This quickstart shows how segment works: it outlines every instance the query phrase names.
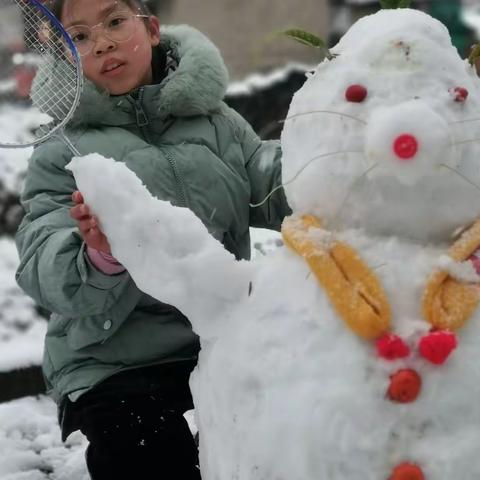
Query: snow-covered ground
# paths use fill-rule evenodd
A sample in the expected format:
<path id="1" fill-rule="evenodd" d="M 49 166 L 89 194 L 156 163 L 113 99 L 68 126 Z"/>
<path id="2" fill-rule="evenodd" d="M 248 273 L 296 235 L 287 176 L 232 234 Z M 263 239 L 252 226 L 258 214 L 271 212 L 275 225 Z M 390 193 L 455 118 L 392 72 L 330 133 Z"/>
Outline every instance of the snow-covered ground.
<path id="1" fill-rule="evenodd" d="M 87 441 L 79 432 L 72 434 L 64 445 L 61 441 L 60 432 L 56 419 L 56 406 L 50 398 L 42 396 L 37 398 L 31 397 L 0 404 L 0 479 L 5 480 L 43 480 L 48 479 L 63 480 L 88 480 L 83 456 Z M 44 334 L 46 330 L 46 321 L 36 312 L 34 303 L 15 283 L 15 272 L 19 262 L 13 238 L 0 237 L 0 372 L 41 364 Z M 0 149 L 0 181 L 5 189 L 16 193 L 20 190 L 23 177 L 32 148 L 23 149 Z M 6 143 L 20 139 L 27 140 L 31 137 L 30 129 L 35 122 L 35 117 L 32 113 L 22 108 L 1 108 L 0 113 L 1 142 Z"/>
<path id="2" fill-rule="evenodd" d="M 15 281 L 15 271 L 18 265 L 18 258 L 16 249 L 12 239 L 0 237 L 0 372 L 41 364 L 42 355 L 43 339 L 46 329 L 46 321 L 36 313 L 34 302 L 24 294 Z"/>
<path id="3" fill-rule="evenodd" d="M 22 144 L 29 143 L 32 139 L 32 129 L 38 127 L 39 123 L 39 116 L 30 110 L 20 107 L 0 106 L 0 144 Z M 32 146 L 27 148 L 11 149 L 0 149 L 0 181 L 6 189 L 13 191 L 20 191 L 23 176 L 26 169 L 29 157 L 32 151 Z"/>
<path id="4" fill-rule="evenodd" d="M 13 239 L 6 237 L 0 237 L 0 372 L 41 364 L 43 339 L 46 328 L 46 321 L 36 312 L 34 302 L 24 294 L 15 282 L 15 272 L 18 265 L 18 257 Z M 29 142 L 32 138 L 31 130 L 37 123 L 37 116 L 31 111 L 21 107 L 10 107 L 0 107 L 0 143 L 11 143 Z M 16 192 L 20 191 L 22 181 L 32 149 L 32 147 L 19 149 L 0 149 L 0 182 L 7 191 Z"/>
<path id="5" fill-rule="evenodd" d="M 2 404 L 0 404 L 0 480 L 89 480 L 84 457 L 86 448 L 88 443 L 85 437 L 78 431 L 71 434 L 65 443 L 61 442 L 60 431 L 56 417 L 56 406 L 50 398 L 45 396 L 29 397 Z M 194 435 L 197 431 L 193 417 L 193 410 L 184 414 Z"/>
<path id="6" fill-rule="evenodd" d="M 5 480 L 85 480 L 89 478 L 86 469 L 84 458 L 84 454 L 87 442 L 83 435 L 79 432 L 72 433 L 64 445 L 61 441 L 60 430 L 56 421 L 56 406 L 49 397 L 41 396 L 37 398 L 28 397 L 0 405 L 0 479 Z"/>

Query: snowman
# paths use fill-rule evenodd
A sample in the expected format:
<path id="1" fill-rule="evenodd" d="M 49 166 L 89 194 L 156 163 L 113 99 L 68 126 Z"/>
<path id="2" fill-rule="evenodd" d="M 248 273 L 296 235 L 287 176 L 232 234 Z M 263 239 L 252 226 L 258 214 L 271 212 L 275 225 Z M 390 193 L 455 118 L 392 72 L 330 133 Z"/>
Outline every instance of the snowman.
<path id="1" fill-rule="evenodd" d="M 294 214 L 282 224 L 284 247 L 252 262 L 238 262 L 215 241 L 192 213 L 154 198 L 124 165 L 94 155 L 74 160 L 71 165 L 80 190 L 99 217 L 111 243 L 114 255 L 125 265 L 139 287 L 147 293 L 184 311 L 203 342 L 198 365 L 191 379 L 199 430 L 202 479 L 213 480 L 470 480 L 480 477 L 480 268 L 476 253 L 480 246 L 480 88 L 474 69 L 459 57 L 444 26 L 421 11 L 403 9 L 381 11 L 358 21 L 331 51 L 332 58 L 321 63 L 293 99 L 282 136 L 284 187 Z M 115 189 L 101 180 L 115 177 Z"/>

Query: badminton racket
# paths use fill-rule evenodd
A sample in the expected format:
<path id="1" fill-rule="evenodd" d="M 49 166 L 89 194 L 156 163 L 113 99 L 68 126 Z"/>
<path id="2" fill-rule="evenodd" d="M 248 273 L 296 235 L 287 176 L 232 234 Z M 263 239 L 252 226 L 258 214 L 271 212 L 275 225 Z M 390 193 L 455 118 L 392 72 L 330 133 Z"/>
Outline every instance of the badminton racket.
<path id="1" fill-rule="evenodd" d="M 52 12 L 38 0 L 0 0 L 0 29 L 2 33 L 0 41 L 0 115 L 8 119 L 9 113 L 24 109 L 32 118 L 31 130 L 36 133 L 31 137 L 13 136 L 10 129 L 0 129 L 0 148 L 22 148 L 36 145 L 45 141 L 55 135 L 60 136 L 74 154 L 79 157 L 79 153 L 64 133 L 64 128 L 72 117 L 79 103 L 83 87 L 83 75 L 80 56 L 72 39 Z"/>

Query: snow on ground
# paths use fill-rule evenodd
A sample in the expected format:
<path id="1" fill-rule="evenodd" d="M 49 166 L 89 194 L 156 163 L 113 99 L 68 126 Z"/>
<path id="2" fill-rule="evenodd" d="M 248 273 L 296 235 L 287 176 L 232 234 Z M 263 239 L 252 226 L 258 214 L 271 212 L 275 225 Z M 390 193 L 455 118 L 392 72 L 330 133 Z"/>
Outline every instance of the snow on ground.
<path id="1" fill-rule="evenodd" d="M 255 228 L 251 228 L 250 231 L 251 236 L 252 254 L 252 260 L 268 253 L 274 250 L 283 244 L 280 233 L 265 229 Z"/>
<path id="2" fill-rule="evenodd" d="M 229 85 L 227 93 L 233 95 L 248 94 L 273 84 L 279 83 L 289 76 L 291 72 L 299 71 L 303 72 L 311 70 L 314 66 L 300 63 L 291 62 L 284 67 L 278 68 L 267 74 L 251 74 L 244 80 L 238 82 L 234 82 Z"/>
<path id="3" fill-rule="evenodd" d="M 86 439 L 80 432 L 76 432 L 69 436 L 65 444 L 61 443 L 60 430 L 56 421 L 56 405 L 47 397 L 41 396 L 36 398 L 30 397 L 6 403 L 0 405 L 0 479 L 5 480 L 89 480 L 85 464 L 84 454 L 87 443 Z"/>
<path id="4" fill-rule="evenodd" d="M 85 437 L 78 431 L 71 434 L 63 445 L 61 441 L 60 432 L 56 417 L 56 407 L 52 400 L 46 396 L 29 397 L 6 403 L 0 405 L 0 480 L 89 480 L 84 457 L 88 443 Z M 197 432 L 193 416 L 193 411 L 189 411 L 185 415 L 193 435 Z"/>
<path id="5" fill-rule="evenodd" d="M 40 114 L 22 107 L 4 106 L 0 108 L 0 144 L 23 144 L 31 142 L 33 138 L 32 129 L 38 127 L 40 119 Z M 0 181 L 6 189 L 16 192 L 20 190 L 24 173 L 27 167 L 28 160 L 32 151 L 32 146 L 27 148 L 7 149 L 0 148 Z"/>
<path id="6" fill-rule="evenodd" d="M 13 239 L 6 237 L 0 237 L 0 372 L 41 364 L 43 340 L 46 328 L 46 321 L 36 312 L 34 303 L 17 285 L 15 281 L 15 272 L 19 262 L 17 253 Z M 39 115 L 21 106 L 1 106 L 0 111 L 0 144 L 17 143 L 26 143 L 32 140 L 33 136 L 31 130 L 34 126 L 38 125 Z M 8 191 L 19 192 L 32 148 L 28 147 L 19 149 L 0 149 L 0 182 Z"/>
<path id="7" fill-rule="evenodd" d="M 0 372 L 40 364 L 42 359 L 43 339 L 46 329 L 46 321 L 36 312 L 34 302 L 24 294 L 15 281 L 15 272 L 19 262 L 15 245 L 13 240 L 8 238 L 0 238 Z"/>

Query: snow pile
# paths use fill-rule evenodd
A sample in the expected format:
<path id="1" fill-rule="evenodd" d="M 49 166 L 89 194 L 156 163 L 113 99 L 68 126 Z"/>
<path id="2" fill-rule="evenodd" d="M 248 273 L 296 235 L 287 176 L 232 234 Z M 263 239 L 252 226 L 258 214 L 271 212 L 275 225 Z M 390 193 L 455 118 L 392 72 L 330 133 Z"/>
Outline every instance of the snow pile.
<path id="1" fill-rule="evenodd" d="M 71 434 L 63 444 L 60 439 L 61 435 L 57 420 L 57 411 L 56 406 L 50 398 L 45 396 L 29 397 L 6 403 L 0 404 L 0 479 L 5 480 L 90 480 L 87 470 L 84 455 L 88 443 L 86 438 L 78 431 Z M 185 413 L 185 417 L 194 436 L 197 431 L 192 410 Z"/>
<path id="2" fill-rule="evenodd" d="M 8 371 L 19 368 L 23 368 L 34 365 L 40 365 L 42 361 L 44 336 L 46 332 L 47 322 L 36 312 L 34 302 L 24 294 L 15 281 L 15 272 L 18 266 L 18 255 L 13 240 L 6 238 L 0 238 L 0 371 Z"/>
<path id="3" fill-rule="evenodd" d="M 281 238 L 281 234 L 271 230 L 256 228 L 251 228 L 250 230 L 252 250 L 252 259 L 256 258 L 263 255 L 267 255 L 283 245 L 283 242 Z"/>
<path id="4" fill-rule="evenodd" d="M 62 445 L 60 431 L 56 419 L 56 406 L 49 398 L 42 396 L 37 398 L 30 397 L 0 405 L 0 479 L 5 480 L 45 480 L 49 479 L 62 480 L 88 480 L 89 476 L 86 469 L 84 454 L 87 442 L 84 436 L 78 432 L 72 434 Z"/>
<path id="5" fill-rule="evenodd" d="M 189 212 L 153 198 L 126 167 L 96 155 L 74 160 L 71 166 L 80 189 L 104 226 L 115 256 L 127 267 L 140 289 L 185 312 L 203 341 L 199 364 L 191 379 L 200 437 L 202 479 L 276 480 L 285 479 L 377 480 L 411 478 L 471 480 L 480 477 L 480 459 L 478 455 L 480 412 L 480 312 L 476 309 L 457 333 L 458 346 L 443 364 L 434 364 L 420 351 L 419 342 L 428 336 L 432 327 L 423 317 L 422 300 L 427 282 L 444 260 L 456 234 L 480 216 L 480 120 L 479 82 L 473 68 L 459 58 L 444 27 L 424 13 L 406 9 L 383 11 L 358 21 L 333 50 L 335 59 L 323 62 L 294 97 L 282 137 L 285 188 L 297 219 L 304 214 L 316 215 L 325 230 L 306 237 L 325 247 L 325 257 L 339 240 L 352 247 L 384 289 L 391 314 L 391 333 L 399 335 L 407 353 L 392 360 L 378 356 L 374 341 L 364 339 L 347 326 L 304 259 L 286 247 L 250 262 L 237 262 L 209 237 L 203 225 Z M 408 369 L 418 396 L 399 401 L 412 390 L 400 388 L 400 397 L 391 392 L 397 374 Z M 353 291 L 365 294 L 355 283 Z"/>
<path id="6" fill-rule="evenodd" d="M 5 106 L 0 109 L 0 144 L 24 144 L 33 141 L 34 137 L 34 132 L 38 127 L 44 117 L 41 113 L 37 112 L 32 109 L 11 106 L 7 107 Z M 30 147 L 17 149 L 8 149 L 0 148 L 0 180 L 6 189 L 11 191 L 18 192 L 20 191 L 23 178 L 30 157 L 34 148 Z"/>
<path id="7" fill-rule="evenodd" d="M 311 69 L 311 65 L 295 63 L 288 63 L 285 67 L 279 68 L 272 71 L 267 74 L 251 74 L 242 81 L 234 82 L 228 86 L 227 95 L 247 95 L 251 94 L 257 90 L 267 89 L 273 85 L 284 82 L 292 73 L 299 72 L 303 73 Z"/>
<path id="8" fill-rule="evenodd" d="M 7 371 L 41 364 L 43 352 L 43 340 L 46 330 L 46 321 L 36 312 L 34 303 L 17 285 L 15 281 L 15 274 L 19 261 L 14 242 L 10 237 L 0 237 L 0 371 Z M 33 139 L 33 130 L 37 126 L 40 116 L 29 109 L 14 106 L 0 108 L 0 139 L 2 143 L 15 143 L 28 142 Z M 0 148 L 0 189 L 18 193 L 21 189 L 24 175 L 33 148 L 11 149 Z"/>

